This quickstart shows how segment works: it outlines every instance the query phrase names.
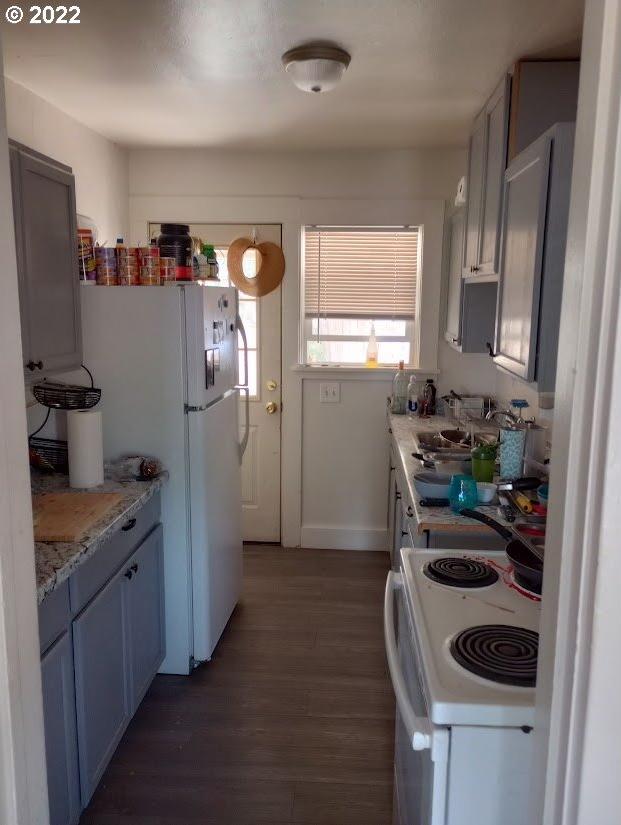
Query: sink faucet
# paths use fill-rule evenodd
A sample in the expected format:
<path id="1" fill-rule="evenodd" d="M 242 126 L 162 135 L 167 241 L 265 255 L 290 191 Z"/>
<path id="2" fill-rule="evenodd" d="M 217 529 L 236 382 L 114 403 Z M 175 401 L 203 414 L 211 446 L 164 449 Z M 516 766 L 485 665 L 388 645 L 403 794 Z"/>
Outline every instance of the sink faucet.
<path id="1" fill-rule="evenodd" d="M 493 410 L 488 412 L 486 416 L 486 421 L 492 421 L 497 418 L 501 416 L 505 418 L 505 421 L 509 421 L 515 424 L 518 420 L 517 416 L 509 410 Z"/>

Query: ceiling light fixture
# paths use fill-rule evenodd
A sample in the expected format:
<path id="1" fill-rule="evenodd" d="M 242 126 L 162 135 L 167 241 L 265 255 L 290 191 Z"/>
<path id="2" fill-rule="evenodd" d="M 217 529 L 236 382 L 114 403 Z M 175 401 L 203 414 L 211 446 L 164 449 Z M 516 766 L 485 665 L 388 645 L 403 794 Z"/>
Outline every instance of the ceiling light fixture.
<path id="1" fill-rule="evenodd" d="M 337 46 L 321 43 L 315 43 L 296 47 L 286 52 L 282 57 L 282 63 L 293 82 L 301 91 L 318 93 L 332 90 L 337 85 L 350 62 L 351 58 L 347 52 Z"/>

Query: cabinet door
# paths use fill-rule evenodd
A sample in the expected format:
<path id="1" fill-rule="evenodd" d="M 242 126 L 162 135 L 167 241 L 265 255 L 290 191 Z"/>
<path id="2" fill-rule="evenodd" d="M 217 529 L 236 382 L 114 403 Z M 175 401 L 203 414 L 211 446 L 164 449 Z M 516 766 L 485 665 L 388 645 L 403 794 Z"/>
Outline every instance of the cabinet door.
<path id="1" fill-rule="evenodd" d="M 127 620 L 124 587 L 127 582 L 123 570 L 112 579 L 73 622 L 74 655 L 81 792 L 83 807 L 88 803 L 125 729 L 130 717 L 129 672 Z"/>
<path id="2" fill-rule="evenodd" d="M 148 536 L 127 563 L 127 571 L 132 575 L 127 581 L 126 591 L 129 638 L 129 651 L 131 667 L 131 712 L 134 713 L 143 697 L 164 658 L 165 646 L 164 636 L 163 563 L 162 525 L 159 526 Z"/>
<path id="3" fill-rule="evenodd" d="M 18 270 L 20 285 L 20 309 L 22 321 L 24 357 L 27 374 L 71 369 L 79 366 L 82 360 L 75 196 L 74 177 L 69 171 L 40 156 L 12 147 L 12 179 Z"/>
<path id="4" fill-rule="evenodd" d="M 461 344 L 461 317 L 462 295 L 462 273 L 464 220 L 463 211 L 458 211 L 451 217 L 451 233 L 449 267 L 446 327 L 445 337 L 448 342 L 456 346 Z"/>
<path id="5" fill-rule="evenodd" d="M 73 658 L 70 633 L 65 633 L 48 651 L 41 661 L 42 686 L 50 825 L 73 825 L 78 821 L 81 809 L 79 781 Z"/>
<path id="6" fill-rule="evenodd" d="M 545 227 L 551 141 L 547 136 L 538 140 L 516 158 L 507 170 L 505 176 L 504 206 L 500 280 L 499 284 L 495 362 L 522 379 L 533 381 L 535 376 L 543 246 Z"/>
<path id="7" fill-rule="evenodd" d="M 397 493 L 396 486 L 396 474 L 394 465 L 392 464 L 393 460 L 392 449 L 391 451 L 391 464 L 389 472 L 388 501 L 388 547 L 392 559 L 392 554 L 394 543 L 394 517 Z"/>
<path id="8" fill-rule="evenodd" d="M 485 109 L 486 129 L 486 140 L 485 163 L 481 220 L 480 256 L 478 263 L 478 275 L 497 275 L 499 271 L 499 248 L 500 238 L 502 193 L 507 151 L 509 96 L 509 78 L 505 77 L 490 99 Z"/>
<path id="9" fill-rule="evenodd" d="M 463 271 L 463 275 L 472 275 L 478 266 L 480 257 L 479 252 L 484 171 L 487 120 L 484 112 L 476 119 L 469 143 L 468 175 L 467 182 L 467 206 L 466 211 Z"/>

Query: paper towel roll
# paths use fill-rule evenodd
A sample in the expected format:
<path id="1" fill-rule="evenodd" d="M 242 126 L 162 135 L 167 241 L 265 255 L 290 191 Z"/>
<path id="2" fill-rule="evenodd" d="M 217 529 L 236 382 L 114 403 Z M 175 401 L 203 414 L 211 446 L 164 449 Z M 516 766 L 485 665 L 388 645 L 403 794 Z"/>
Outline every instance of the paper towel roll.
<path id="1" fill-rule="evenodd" d="M 69 411 L 67 415 L 67 426 L 69 477 L 70 486 L 76 488 L 91 488 L 102 484 L 104 479 L 103 466 L 103 441 L 101 412 L 93 410 Z"/>

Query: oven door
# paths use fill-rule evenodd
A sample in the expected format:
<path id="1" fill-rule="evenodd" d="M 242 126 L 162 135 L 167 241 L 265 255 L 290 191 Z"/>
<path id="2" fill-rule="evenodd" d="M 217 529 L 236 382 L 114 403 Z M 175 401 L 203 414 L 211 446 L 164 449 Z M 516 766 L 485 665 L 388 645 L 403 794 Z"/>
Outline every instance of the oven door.
<path id="1" fill-rule="evenodd" d="M 449 729 L 433 725 L 428 719 L 425 700 L 416 666 L 416 657 L 412 647 L 414 631 L 407 606 L 401 574 L 391 571 L 387 577 L 384 611 L 384 626 L 387 657 L 396 700 L 395 767 L 395 786 L 393 820 L 394 825 L 445 825 L 449 737 Z"/>

